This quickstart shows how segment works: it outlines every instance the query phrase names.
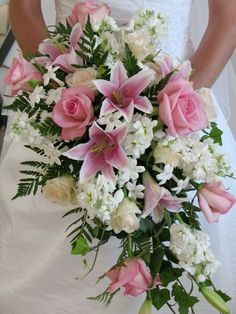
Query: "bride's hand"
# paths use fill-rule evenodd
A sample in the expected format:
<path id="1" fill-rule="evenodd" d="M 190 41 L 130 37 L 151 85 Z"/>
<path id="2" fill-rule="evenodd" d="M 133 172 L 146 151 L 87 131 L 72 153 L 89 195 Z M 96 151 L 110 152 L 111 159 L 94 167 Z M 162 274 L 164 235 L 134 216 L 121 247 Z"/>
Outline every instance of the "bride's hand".
<path id="1" fill-rule="evenodd" d="M 13 31 L 17 41 L 20 47 L 24 53 L 32 53 L 37 51 L 39 43 L 48 36 L 45 23 L 43 17 L 41 9 L 41 0 L 10 0 L 9 6 L 10 8 L 9 15 L 10 13 L 10 20 Z"/>
<path id="2" fill-rule="evenodd" d="M 214 82 L 230 58 L 236 46 L 236 0 L 230 0 L 224 1 L 220 0 L 209 0 L 209 22 L 206 31 L 198 48 L 192 58 L 192 65 L 195 71 L 192 77 L 196 88 L 199 88 L 203 86 L 210 87 Z"/>

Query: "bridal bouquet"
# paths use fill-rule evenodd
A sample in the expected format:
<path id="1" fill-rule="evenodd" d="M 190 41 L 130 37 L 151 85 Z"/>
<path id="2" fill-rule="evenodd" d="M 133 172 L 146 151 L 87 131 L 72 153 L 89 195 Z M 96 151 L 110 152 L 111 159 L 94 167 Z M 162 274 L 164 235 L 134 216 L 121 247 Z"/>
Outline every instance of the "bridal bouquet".
<path id="1" fill-rule="evenodd" d="M 199 215 L 203 215 L 209 223 L 218 221 L 220 216 L 228 212 L 236 200 L 224 187 L 220 177 L 233 176 L 226 157 L 221 151 L 221 132 L 215 122 L 214 99 L 208 89 L 194 90 L 191 80 L 192 69 L 189 61 L 180 63 L 160 49 L 162 41 L 168 31 L 168 20 L 162 13 L 142 9 L 127 25 L 120 27 L 110 15 L 112 10 L 105 4 L 90 1 L 77 4 L 66 22 L 49 31 L 50 37 L 40 44 L 38 55 L 15 58 L 4 80 L 11 85 L 14 99 L 6 108 L 15 112 L 10 134 L 16 140 L 21 139 L 27 148 L 35 152 L 35 159 L 21 162 L 27 168 L 20 172 L 25 176 L 20 180 L 15 199 L 39 191 L 50 201 L 64 205 L 73 204 L 74 208 L 64 215 L 75 217 L 68 230 L 72 246 L 72 254 L 85 256 L 88 252 L 95 251 L 94 266 L 101 247 L 116 237 L 121 241 L 116 264 L 98 279 L 107 277 L 110 281 L 108 288 L 94 299 L 109 305 L 117 292 L 124 289 L 124 295 L 137 296 L 146 292 L 147 297 L 139 313 L 150 313 L 153 305 L 158 311 L 165 305 L 174 313 L 189 313 L 199 300 L 192 293 L 194 283 L 210 303 L 221 313 L 229 313 L 227 302 L 231 298 L 215 288 L 211 279 L 220 263 L 211 251 L 209 236 L 200 230 Z M 191 284 L 189 289 L 182 283 L 181 278 L 186 273 Z"/>

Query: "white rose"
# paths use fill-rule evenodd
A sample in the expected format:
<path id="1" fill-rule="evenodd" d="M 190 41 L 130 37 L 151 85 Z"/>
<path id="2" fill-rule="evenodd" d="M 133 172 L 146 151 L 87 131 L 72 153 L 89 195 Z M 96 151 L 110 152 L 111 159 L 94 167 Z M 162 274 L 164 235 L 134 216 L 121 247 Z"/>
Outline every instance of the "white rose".
<path id="1" fill-rule="evenodd" d="M 143 61 L 146 57 L 154 52 L 154 48 L 151 42 L 150 37 L 147 31 L 143 30 L 139 31 L 136 31 L 132 33 L 123 35 L 123 39 L 128 45 L 132 52 L 136 57 L 139 61 Z"/>
<path id="2" fill-rule="evenodd" d="M 97 71 L 93 68 L 91 67 L 87 67 L 89 68 L 81 68 L 77 69 L 74 73 L 68 74 L 66 77 L 66 82 L 69 87 L 70 87 L 78 85 L 82 85 L 92 89 L 95 91 L 96 89 L 95 85 L 93 84 L 93 80 L 95 80 L 97 75 Z"/>
<path id="3" fill-rule="evenodd" d="M 164 164 L 168 163 L 172 165 L 173 167 L 177 167 L 179 164 L 181 158 L 181 154 L 178 153 L 171 150 L 170 148 L 166 147 L 159 147 L 157 146 L 154 151 L 154 156 L 156 163 L 164 163 Z"/>
<path id="4" fill-rule="evenodd" d="M 76 191 L 75 180 L 72 176 L 62 176 L 47 181 L 45 186 L 42 189 L 42 194 L 43 194 L 45 198 L 54 203 L 57 203 L 65 205 L 69 203 L 73 204 L 77 203 Z"/>
<path id="5" fill-rule="evenodd" d="M 214 103 L 214 99 L 210 89 L 206 88 L 202 88 L 198 91 L 203 100 L 204 110 L 207 116 L 208 121 L 211 122 L 215 120 L 217 116 L 216 108 L 215 107 Z"/>
<path id="6" fill-rule="evenodd" d="M 125 197 L 116 210 L 111 214 L 111 226 L 115 233 L 119 234 L 122 230 L 128 233 L 132 233 L 133 232 L 139 228 L 139 219 L 135 215 L 140 213 L 140 211 L 137 205 L 132 201 Z"/>

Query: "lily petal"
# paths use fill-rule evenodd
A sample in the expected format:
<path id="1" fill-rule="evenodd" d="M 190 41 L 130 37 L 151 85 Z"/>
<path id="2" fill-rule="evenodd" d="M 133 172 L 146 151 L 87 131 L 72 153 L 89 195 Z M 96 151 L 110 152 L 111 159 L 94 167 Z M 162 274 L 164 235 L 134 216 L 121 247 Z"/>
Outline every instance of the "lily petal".
<path id="1" fill-rule="evenodd" d="M 112 94 L 115 89 L 117 89 L 117 85 L 112 82 L 100 79 L 98 80 L 94 80 L 93 82 L 99 92 L 105 96 L 109 98 L 112 98 Z"/>
<path id="2" fill-rule="evenodd" d="M 80 172 L 80 179 L 81 183 L 83 183 L 87 181 L 90 177 L 95 175 L 98 171 L 103 169 L 106 167 L 106 163 L 104 159 L 102 154 L 98 154 L 100 155 L 90 152 L 88 152 L 85 158 L 82 166 Z"/>
<path id="3" fill-rule="evenodd" d="M 121 86 L 122 91 L 129 97 L 135 99 L 136 99 L 143 90 L 149 85 L 153 78 L 152 74 L 151 76 L 149 70 L 143 70 L 130 78 L 124 82 Z"/>
<path id="4" fill-rule="evenodd" d="M 127 72 L 122 62 L 121 61 L 117 61 L 112 69 L 111 73 L 111 77 L 110 79 L 115 85 L 119 86 L 127 80 L 128 78 Z"/>
<path id="5" fill-rule="evenodd" d="M 147 97 L 142 97 L 140 96 L 136 98 L 134 102 L 134 107 L 135 107 L 141 111 L 147 113 L 152 113 L 153 109 L 153 107 L 151 103 Z"/>
<path id="6" fill-rule="evenodd" d="M 64 153 L 62 155 L 74 160 L 84 160 L 86 156 L 86 155 L 90 149 L 93 145 L 94 143 L 90 141 L 84 144 L 80 144 L 76 146 Z"/>

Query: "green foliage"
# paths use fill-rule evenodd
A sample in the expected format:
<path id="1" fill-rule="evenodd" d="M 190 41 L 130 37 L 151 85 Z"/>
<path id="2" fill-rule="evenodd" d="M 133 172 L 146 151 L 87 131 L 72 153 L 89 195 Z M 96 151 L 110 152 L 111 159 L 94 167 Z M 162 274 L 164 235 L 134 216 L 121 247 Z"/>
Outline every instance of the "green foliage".
<path id="1" fill-rule="evenodd" d="M 71 255 L 80 255 L 85 256 L 90 250 L 90 248 L 87 241 L 84 237 L 78 237 L 74 242 L 72 245 Z"/>
<path id="2" fill-rule="evenodd" d="M 160 271 L 164 256 L 165 251 L 164 250 L 162 246 L 160 246 L 156 248 L 155 249 L 151 255 L 150 262 L 150 269 L 153 280 L 154 280 L 159 272 Z"/>
<path id="3" fill-rule="evenodd" d="M 18 198 L 18 197 L 22 197 L 30 195 L 32 192 L 34 196 L 37 192 L 39 186 L 39 182 L 40 174 L 37 174 L 35 173 L 33 178 L 26 178 L 20 179 L 20 181 L 18 184 L 17 192 L 15 196 L 11 199 L 14 200 Z"/>
<path id="4" fill-rule="evenodd" d="M 171 299 L 170 292 L 168 289 L 162 289 L 156 288 L 158 289 L 154 289 L 151 291 L 152 301 L 152 302 L 154 306 L 158 311 Z"/>
<path id="5" fill-rule="evenodd" d="M 109 289 L 107 289 L 102 293 L 100 294 L 95 297 L 89 297 L 88 299 L 93 301 L 97 301 L 103 304 L 104 308 L 106 308 L 110 305 L 112 300 L 115 295 L 120 289 L 119 289 L 112 293 L 110 293 Z"/>
<path id="6" fill-rule="evenodd" d="M 4 109 L 13 111 L 14 112 L 25 112 L 29 114 L 31 112 L 32 108 L 27 97 L 29 95 L 26 93 L 24 91 L 22 95 L 18 95 L 11 104 L 3 107 Z"/>
<path id="7" fill-rule="evenodd" d="M 85 27 L 83 31 L 83 37 L 81 37 L 79 42 L 78 44 L 80 49 L 76 51 L 79 57 L 83 60 L 83 64 L 87 66 L 93 66 L 95 65 L 98 69 L 101 65 L 102 67 L 106 61 L 108 55 L 108 51 L 105 50 L 102 46 L 102 44 L 97 44 L 96 35 L 97 35 L 93 30 L 90 20 L 90 18 L 89 17 Z"/>
<path id="8" fill-rule="evenodd" d="M 203 141 L 209 138 L 213 139 L 214 143 L 218 143 L 221 147 L 222 145 L 222 138 L 223 132 L 218 128 L 217 123 L 213 122 L 211 124 L 211 129 L 210 133 L 209 133 L 205 135 L 201 138 L 201 141 Z"/>
<path id="9" fill-rule="evenodd" d="M 195 304 L 199 302 L 198 298 L 193 296 L 189 295 L 180 284 L 176 283 L 175 283 L 172 288 L 172 295 L 179 306 L 179 314 L 188 314 L 189 312 L 189 308 L 192 308 Z"/>
<path id="10" fill-rule="evenodd" d="M 124 62 L 123 62 L 130 78 L 132 76 L 134 75 L 140 71 L 141 69 L 138 65 L 138 61 L 137 59 L 132 52 L 129 47 L 127 43 L 125 45 L 125 57 Z"/>
<path id="11" fill-rule="evenodd" d="M 165 287 L 167 287 L 169 284 L 170 283 L 175 281 L 182 276 L 183 270 L 179 268 L 175 268 L 169 263 L 165 261 L 164 263 L 163 261 L 163 266 L 168 266 L 163 268 L 160 273 L 161 285 Z"/>
<path id="12" fill-rule="evenodd" d="M 37 123 L 35 126 L 39 129 L 40 133 L 44 136 L 51 135 L 55 135 L 59 136 L 61 132 L 61 127 L 60 127 L 54 123 L 54 121 L 49 117 L 48 116 L 45 120 L 40 123 Z"/>

